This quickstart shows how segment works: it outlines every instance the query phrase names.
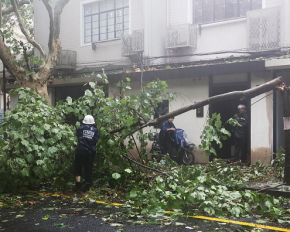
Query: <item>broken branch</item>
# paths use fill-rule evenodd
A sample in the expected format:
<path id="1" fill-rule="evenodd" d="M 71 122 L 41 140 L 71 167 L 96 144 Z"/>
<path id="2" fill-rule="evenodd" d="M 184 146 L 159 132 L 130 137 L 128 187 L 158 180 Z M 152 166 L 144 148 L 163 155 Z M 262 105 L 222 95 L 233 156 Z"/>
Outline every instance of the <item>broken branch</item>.
<path id="1" fill-rule="evenodd" d="M 42 56 L 45 56 L 45 52 L 41 45 L 33 39 L 29 32 L 26 28 L 21 15 L 20 15 L 16 1 L 17 0 L 11 0 L 16 17 L 17 17 L 20 28 L 25 37 L 26 37 L 27 41 L 40 51 L 40 52 Z"/>
<path id="2" fill-rule="evenodd" d="M 2 17 L 11 13 L 15 11 L 14 10 L 13 6 L 11 6 L 7 8 L 2 10 Z M 19 8 L 26 4 L 30 4 L 30 2 L 26 0 L 24 0 L 20 2 L 17 1 L 17 7 Z"/>
<path id="3" fill-rule="evenodd" d="M 278 77 L 274 79 L 261 85 L 255 87 L 244 91 L 236 91 L 223 94 L 214 96 L 202 101 L 193 104 L 179 109 L 147 122 L 140 122 L 141 126 L 137 128 L 136 128 L 123 137 L 124 138 L 148 126 L 154 126 L 159 124 L 170 118 L 201 107 L 213 103 L 223 101 L 229 99 L 233 99 L 240 98 L 240 100 L 250 99 L 255 97 L 261 94 L 269 91 L 274 89 L 278 86 L 284 83 L 284 81 L 282 77 Z M 112 134 L 112 132 L 109 133 Z"/>

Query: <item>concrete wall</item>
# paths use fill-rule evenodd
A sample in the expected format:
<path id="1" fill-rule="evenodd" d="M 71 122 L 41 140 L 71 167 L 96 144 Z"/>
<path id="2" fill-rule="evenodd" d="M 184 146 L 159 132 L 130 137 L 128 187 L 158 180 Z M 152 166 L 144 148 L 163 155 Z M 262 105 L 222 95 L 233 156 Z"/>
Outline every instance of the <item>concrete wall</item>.
<path id="1" fill-rule="evenodd" d="M 284 1 L 282 7 L 282 25 L 282 32 L 281 30 L 282 36 L 282 46 L 286 47 L 290 45 L 290 29 L 289 31 L 290 25 L 290 13 L 289 15 L 290 7 L 290 1 L 288 0 L 282 0 Z"/>
<path id="2" fill-rule="evenodd" d="M 167 54 L 166 52 L 165 45 L 166 31 L 167 15 L 166 0 L 143 0 L 145 4 L 144 5 L 144 56 L 148 56 L 152 57 L 163 56 Z M 156 62 L 160 62 L 164 60 L 159 60 Z"/>
<path id="3" fill-rule="evenodd" d="M 264 4 L 263 4 L 265 8 L 268 8 L 275 7 L 283 5 L 283 4 L 285 0 L 268 0 L 264 0 Z M 289 0 L 286 0 L 287 1 Z"/>
<path id="4" fill-rule="evenodd" d="M 48 47 L 49 27 L 49 17 L 46 9 L 42 1 L 34 1 L 34 32 L 36 41 L 38 41 L 44 48 L 47 53 L 48 51 Z M 35 53 L 38 57 L 40 55 L 39 51 L 35 49 Z"/>
<path id="5" fill-rule="evenodd" d="M 220 51 L 230 51 L 247 48 L 247 29 L 246 18 L 241 18 L 243 19 L 230 20 L 219 22 L 202 25 L 198 33 L 197 42 L 197 48 L 195 53 L 208 53 Z M 231 54 L 227 54 L 219 55 L 215 54 L 204 57 L 210 59 L 208 58 L 213 59 L 220 56 L 228 56 Z M 203 57 L 196 57 L 193 59 L 199 59 Z"/>
<path id="6" fill-rule="evenodd" d="M 72 50 L 77 52 L 77 67 L 92 66 L 103 66 L 108 63 L 126 64 L 130 64 L 130 60 L 126 57 L 122 57 L 121 52 L 122 40 L 118 39 L 96 43 L 96 51 L 92 50 L 92 44 L 85 44 L 83 40 L 84 29 L 83 26 L 84 25 L 83 18 L 83 4 L 93 2 L 96 0 L 73 0 L 75 1 L 70 1 L 64 9 L 61 18 L 61 31 L 60 36 L 62 43 L 63 49 Z M 131 21 L 134 21 L 134 18 L 131 18 Z"/>
<path id="7" fill-rule="evenodd" d="M 167 81 L 168 87 L 168 91 L 175 94 L 175 98 L 171 103 L 170 101 L 169 110 L 170 112 L 180 108 L 208 98 L 209 94 L 208 89 L 208 77 L 202 77 L 195 80 L 191 79 L 179 79 L 171 80 Z M 208 106 L 204 106 L 204 118 L 197 118 L 195 110 L 191 111 L 175 117 L 174 122 L 175 126 L 178 128 L 184 129 L 188 136 L 188 140 L 198 145 L 200 144 L 200 136 L 207 119 Z M 208 163 L 208 156 L 201 154 L 201 152 L 197 147 L 194 152 L 195 156 L 195 163 Z M 131 83 L 132 91 L 125 91 L 128 95 L 136 93 L 140 90 L 140 83 L 135 82 Z M 109 97 L 113 96 L 114 91 L 118 91 L 116 84 L 110 84 L 109 91 L 110 94 Z M 146 133 L 155 131 L 159 132 L 159 129 L 149 128 L 150 127 L 143 129 Z M 148 151 L 150 150 L 151 144 L 150 142 L 148 145 Z"/>
<path id="8" fill-rule="evenodd" d="M 264 163 L 268 163 L 271 161 L 273 125 L 273 95 L 266 96 L 273 91 L 266 93 L 262 94 L 256 97 L 251 100 L 251 104 L 255 104 L 251 107 L 251 160 L 254 164 L 258 159 Z M 251 88 L 256 86 L 264 83 L 272 79 L 272 72 L 261 72 L 259 73 L 253 73 L 251 81 Z M 260 99 L 262 99 L 257 103 L 254 103 Z"/>
<path id="9" fill-rule="evenodd" d="M 168 51 L 165 49 L 166 29 L 166 25 L 178 25 L 192 22 L 192 0 L 130 0 L 130 31 L 144 28 L 144 55 L 157 57 L 166 55 Z M 79 67 L 84 66 L 97 65 L 101 66 L 109 63 L 126 64 L 130 64 L 130 59 L 121 56 L 121 39 L 97 43 L 96 48 L 96 52 L 92 50 L 91 44 L 83 44 L 83 21 L 82 8 L 83 4 L 96 1 L 97 0 L 75 0 L 69 2 L 64 9 L 61 18 L 61 38 L 63 49 L 65 49 L 77 51 L 77 62 Z M 176 49 L 171 55 L 199 53 L 212 53 L 220 51 L 230 51 L 243 49 L 247 49 L 247 27 L 246 18 L 239 18 L 199 25 L 197 40 L 197 50 L 190 48 Z M 48 15 L 42 1 L 35 1 L 35 36 L 42 45 L 47 46 L 48 30 Z M 290 8 L 290 3 L 286 0 L 263 0 L 263 7 L 271 7 L 282 6 L 283 8 L 283 30 L 283 44 L 290 44 L 290 35 L 287 29 L 290 24 L 288 13 Z M 212 59 L 218 57 L 241 56 L 241 54 L 231 53 L 225 54 L 216 54 L 205 56 L 198 56 L 183 58 L 173 58 L 170 62 L 179 62 L 204 59 Z M 165 60 L 159 59 L 155 63 L 161 63 Z"/>
<path id="10" fill-rule="evenodd" d="M 188 0 L 177 0 L 179 1 L 173 0 L 167 0 L 168 14 L 169 15 L 167 24 L 171 26 L 183 24 L 190 23 L 188 20 Z"/>
<path id="11" fill-rule="evenodd" d="M 170 102 L 170 111 L 176 110 L 180 108 L 208 98 L 209 97 L 208 84 L 208 77 L 201 77 L 203 78 L 189 79 L 177 79 L 168 81 L 168 86 L 170 92 L 177 93 L 174 101 Z M 204 106 L 204 118 L 197 118 L 195 110 L 187 112 L 174 118 L 174 125 L 178 128 L 184 129 L 187 134 L 190 141 L 194 143 L 198 146 L 200 143 L 200 136 L 203 129 L 206 124 L 208 108 L 208 106 Z M 202 154 L 200 150 L 197 147 L 194 152 L 196 158 L 195 163 L 208 163 L 208 156 Z"/>
<path id="12" fill-rule="evenodd" d="M 135 30 L 144 29 L 144 24 L 145 26 L 144 19 L 145 12 L 144 9 L 144 1 L 136 0 L 130 0 L 131 5 L 130 6 L 130 19 L 131 31 Z"/>

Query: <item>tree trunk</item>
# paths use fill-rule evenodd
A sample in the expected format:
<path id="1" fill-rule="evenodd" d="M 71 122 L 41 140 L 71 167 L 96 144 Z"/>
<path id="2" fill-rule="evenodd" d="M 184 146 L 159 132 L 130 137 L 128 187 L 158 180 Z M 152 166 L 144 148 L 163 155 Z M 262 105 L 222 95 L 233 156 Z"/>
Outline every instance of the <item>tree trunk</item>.
<path id="1" fill-rule="evenodd" d="M 23 82 L 22 80 L 21 86 L 25 88 L 26 87 L 33 89 L 42 97 L 47 101 L 50 106 L 51 103 L 50 98 L 48 94 L 47 86 L 47 82 L 42 80 L 37 80 L 39 81 L 27 81 Z"/>
<path id="2" fill-rule="evenodd" d="M 57 64 L 58 56 L 61 51 L 61 44 L 59 36 L 60 32 L 60 17 L 63 9 L 70 0 L 60 0 L 56 1 L 54 9 L 50 6 L 49 0 L 42 0 L 48 12 L 49 16 L 49 34 L 48 45 L 49 51 L 47 55 L 41 45 L 30 35 L 29 31 L 25 28 L 25 24 L 22 16 L 19 12 L 19 8 L 25 4 L 29 4 L 32 2 L 27 0 L 23 0 L 20 2 L 17 0 L 11 0 L 12 5 L 6 9 L 2 9 L 2 15 L 6 15 L 12 12 L 14 12 L 18 22 L 21 30 L 23 34 L 27 40 L 32 46 L 40 51 L 40 53 L 44 59 L 44 63 L 39 67 L 39 71 L 35 74 L 31 76 L 27 76 L 26 71 L 24 67 L 16 65 L 16 60 L 15 56 L 11 53 L 11 49 L 7 43 L 6 45 L 4 40 L 0 38 L 0 58 L 7 68 L 10 73 L 14 77 L 21 87 L 28 87 L 33 89 L 50 104 L 50 99 L 48 94 L 47 85 L 47 81 L 50 76 L 55 68 Z M 29 70 L 29 66 L 27 69 Z M 26 59 L 27 62 L 27 56 Z"/>
<path id="3" fill-rule="evenodd" d="M 244 91 L 239 91 L 231 92 L 211 97 L 207 99 L 179 109 L 171 112 L 162 116 L 149 121 L 150 122 L 139 121 L 141 122 L 136 122 L 135 125 L 140 127 L 135 129 L 123 137 L 126 137 L 134 133 L 139 130 L 148 126 L 155 126 L 163 122 L 169 118 L 179 115 L 180 115 L 191 110 L 193 110 L 212 103 L 219 102 L 229 99 L 235 99 L 240 98 L 240 100 L 250 99 L 255 97 L 263 93 L 267 92 L 276 88 L 279 86 L 285 85 L 282 77 L 278 77 L 274 79 L 261 85 L 255 87 Z M 123 130 L 125 128 L 120 128 L 118 129 L 110 132 L 111 134 L 116 133 Z"/>

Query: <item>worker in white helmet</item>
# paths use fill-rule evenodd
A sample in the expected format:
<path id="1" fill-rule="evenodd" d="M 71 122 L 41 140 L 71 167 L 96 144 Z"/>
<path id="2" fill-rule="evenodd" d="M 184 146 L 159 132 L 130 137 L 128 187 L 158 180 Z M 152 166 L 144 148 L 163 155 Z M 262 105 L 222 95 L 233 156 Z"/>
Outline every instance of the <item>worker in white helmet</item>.
<path id="1" fill-rule="evenodd" d="M 90 115 L 86 115 L 81 126 L 77 130 L 77 134 L 78 142 L 76 150 L 75 159 L 75 174 L 76 180 L 75 187 L 75 191 L 81 191 L 81 181 L 82 171 L 84 168 L 85 185 L 83 191 L 85 192 L 89 190 L 92 184 L 92 174 L 94 161 L 96 154 L 96 143 L 98 142 L 100 134 L 95 124 L 94 118 Z"/>

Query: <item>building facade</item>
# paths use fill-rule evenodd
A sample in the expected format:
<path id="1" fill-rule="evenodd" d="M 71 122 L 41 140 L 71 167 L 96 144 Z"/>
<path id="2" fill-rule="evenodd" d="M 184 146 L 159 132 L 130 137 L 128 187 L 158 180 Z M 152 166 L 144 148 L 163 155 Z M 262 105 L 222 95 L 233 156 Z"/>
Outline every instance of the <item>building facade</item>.
<path id="1" fill-rule="evenodd" d="M 83 93 L 83 84 L 91 80 L 97 80 L 97 74 L 104 68 L 109 78 L 108 97 L 118 90 L 117 82 L 128 75 L 132 81 L 132 93 L 141 90 L 140 76 L 145 83 L 158 78 L 167 81 L 170 91 L 176 93 L 175 101 L 169 103 L 169 111 L 203 100 L 215 95 L 233 91 L 243 90 L 260 85 L 280 75 L 290 84 L 289 74 L 290 60 L 288 54 L 290 45 L 289 18 L 290 2 L 286 0 L 71 0 L 65 7 L 61 16 L 61 38 L 63 51 L 60 57 L 55 80 L 48 86 L 52 103 L 71 95 L 75 99 Z M 248 151 L 251 164 L 259 160 L 268 164 L 272 158 L 271 154 L 283 145 L 282 104 L 279 94 L 271 91 L 243 103 L 247 106 L 249 116 L 248 135 Z M 190 111 L 175 118 L 175 125 L 180 128 L 184 128 L 190 140 L 196 144 L 200 143 L 200 135 L 209 115 L 215 112 L 220 113 L 224 122 L 236 113 L 239 100 L 230 100 L 206 106 L 198 112 Z M 35 1 L 35 38 L 46 48 L 48 40 L 48 15 L 42 1 Z M 228 159 L 233 149 L 232 141 L 228 140 L 222 149 L 218 150 L 219 157 Z M 207 163 L 209 159 L 197 149 L 195 153 L 197 163 Z M 68 79 L 57 78 L 59 73 L 73 77 Z M 82 78 L 82 74 L 88 74 L 93 72 L 97 73 L 89 78 Z M 134 71 L 129 73 L 125 70 Z"/>

